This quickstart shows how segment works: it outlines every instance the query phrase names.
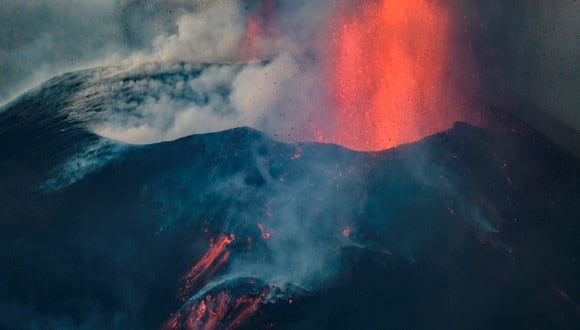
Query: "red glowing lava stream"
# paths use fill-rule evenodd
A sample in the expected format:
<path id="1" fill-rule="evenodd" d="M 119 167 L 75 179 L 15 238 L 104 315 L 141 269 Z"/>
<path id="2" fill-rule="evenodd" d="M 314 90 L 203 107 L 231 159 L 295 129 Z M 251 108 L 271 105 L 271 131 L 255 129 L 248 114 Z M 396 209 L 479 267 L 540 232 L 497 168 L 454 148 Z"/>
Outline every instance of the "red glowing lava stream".
<path id="1" fill-rule="evenodd" d="M 161 329 L 168 330 L 175 330 L 179 329 L 196 330 L 234 329 L 238 327 L 256 312 L 268 293 L 269 287 L 265 288 L 253 295 L 243 295 L 232 299 L 227 289 L 212 295 L 208 294 L 193 302 L 188 302 L 178 311 L 172 315 Z M 210 280 L 212 275 L 222 267 L 229 258 L 230 254 L 228 247 L 235 239 L 234 234 L 222 235 L 212 240 L 208 250 L 205 254 L 191 269 L 184 278 L 184 286 L 180 289 L 179 296 L 184 299 L 189 298 L 196 290 L 201 288 L 202 281 Z"/>
<path id="2" fill-rule="evenodd" d="M 189 305 L 173 315 L 166 323 L 163 328 L 165 330 L 175 330 L 179 329 L 196 330 L 212 330 L 221 329 L 232 330 L 237 328 L 242 324 L 258 310 L 267 292 L 267 287 L 254 296 L 244 296 L 236 298 L 231 298 L 226 291 L 221 291 L 214 296 L 209 295 L 191 305 Z"/>
<path id="3" fill-rule="evenodd" d="M 431 134 L 450 128 L 455 121 L 464 119 L 459 109 L 450 102 L 450 94 L 446 89 L 446 76 L 451 65 L 449 47 L 451 40 L 450 14 L 431 0 L 376 0 L 372 1 L 359 1 L 341 7 L 336 18 L 331 21 L 332 40 L 330 48 L 332 60 L 329 70 L 332 113 L 336 125 L 331 135 L 322 137 L 322 142 L 332 142 L 357 150 L 379 150 L 414 141 Z"/>
<path id="4" fill-rule="evenodd" d="M 230 253 L 227 249 L 228 245 L 234 241 L 235 237 L 232 235 L 221 235 L 216 239 L 211 241 L 209 249 L 197 264 L 191 268 L 191 269 L 184 278 L 183 286 L 180 290 L 179 297 L 186 299 L 192 294 L 195 289 L 199 289 L 204 284 L 202 280 L 208 280 L 216 271 L 220 269 L 229 258 Z"/>

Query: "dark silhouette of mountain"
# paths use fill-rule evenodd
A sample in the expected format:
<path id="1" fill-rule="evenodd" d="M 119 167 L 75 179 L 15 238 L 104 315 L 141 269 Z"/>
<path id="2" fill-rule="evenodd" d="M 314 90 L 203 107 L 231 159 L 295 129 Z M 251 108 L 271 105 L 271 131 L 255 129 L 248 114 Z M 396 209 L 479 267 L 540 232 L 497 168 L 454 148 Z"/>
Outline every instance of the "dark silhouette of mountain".
<path id="1" fill-rule="evenodd" d="M 580 218 L 580 161 L 524 124 L 500 115 L 484 129 L 461 123 L 446 131 L 388 151 L 367 153 L 351 151 L 340 146 L 311 143 L 290 144 L 277 142 L 251 128 L 238 128 L 216 133 L 189 136 L 169 142 L 137 146 L 111 141 L 93 134 L 87 125 L 91 117 L 65 112 L 71 101 L 70 95 L 84 89 L 94 72 L 90 70 L 58 77 L 7 105 L 0 114 L 0 329 L 100 328 L 105 329 L 156 329 L 167 326 L 169 317 L 216 292 L 226 292 L 232 299 L 260 296 L 256 310 L 236 324 L 237 309 L 231 307 L 222 323 L 242 328 L 317 329 L 577 329 L 580 325 Z M 225 234 L 236 238 L 221 252 L 225 261 L 193 282 L 190 297 L 177 297 L 185 275 L 207 252 L 210 240 Z M 95 100 L 75 106 L 75 111 L 100 111 Z"/>

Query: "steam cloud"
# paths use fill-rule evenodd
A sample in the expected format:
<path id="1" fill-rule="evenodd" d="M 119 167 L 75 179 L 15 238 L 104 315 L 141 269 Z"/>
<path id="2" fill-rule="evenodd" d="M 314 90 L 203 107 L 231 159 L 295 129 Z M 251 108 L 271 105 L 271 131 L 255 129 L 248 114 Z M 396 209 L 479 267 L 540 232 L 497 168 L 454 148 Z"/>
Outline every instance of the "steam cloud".
<path id="1" fill-rule="evenodd" d="M 2 86 L 15 80 L 0 96 L 4 100 L 28 86 L 63 71 L 95 65 L 115 65 L 118 72 L 137 72 L 147 65 L 160 66 L 176 63 L 218 63 L 222 65 L 208 67 L 200 76 L 188 77 L 171 85 L 166 82 L 152 81 L 126 82 L 135 93 L 144 92 L 157 97 L 145 97 L 139 105 L 122 99 L 108 106 L 117 116 L 107 117 L 105 113 L 93 126 L 94 132 L 105 137 L 134 144 L 142 144 L 170 140 L 196 133 L 221 130 L 238 126 L 250 126 L 289 140 L 299 140 L 304 134 L 304 129 L 321 105 L 321 69 L 319 59 L 323 56 L 319 41 L 324 33 L 324 21 L 331 9 L 331 5 L 309 1 L 279 1 L 276 5 L 276 23 L 272 24 L 257 16 L 263 5 L 258 2 L 233 0 L 199 1 L 110 1 L 99 4 L 81 4 L 80 17 L 92 15 L 93 19 L 83 25 L 82 17 L 67 21 L 65 26 L 34 26 L 28 33 L 39 35 L 27 44 L 15 44 L 12 49 L 3 50 L 2 55 L 13 68 L 27 67 L 26 78 L 18 79 L 21 73 L 7 69 L 8 75 L 2 75 Z M 46 6 L 48 16 L 57 17 L 62 9 L 73 10 L 61 1 Z M 204 95 L 208 102 L 192 104 L 182 94 Z M 68 60 L 45 56 L 58 50 L 69 56 Z M 41 4 L 22 6 L 27 13 L 38 12 Z M 76 40 L 85 38 L 85 33 L 98 31 L 95 36 L 80 44 Z M 259 31 L 247 31 L 252 18 L 259 27 Z M 33 54 L 38 67 L 31 67 L 27 54 Z M 21 9 L 17 3 L 7 2 L 8 9 Z M 45 27 L 47 32 L 39 33 Z"/>
<path id="2" fill-rule="evenodd" d="M 279 97 L 283 95 L 286 82 L 297 73 L 296 64 L 291 57 L 281 56 L 268 63 L 233 64 L 204 66 L 198 74 L 170 80 L 143 79 L 136 81 L 120 82 L 111 86 L 100 86 L 87 92 L 94 93 L 108 93 L 103 88 L 108 90 L 117 88 L 130 90 L 133 95 L 138 94 L 145 95 L 141 103 L 137 104 L 132 101 L 119 98 L 109 105 L 107 116 L 102 117 L 104 122 L 93 128 L 97 134 L 116 140 L 136 144 L 144 144 L 172 140 L 185 136 L 222 130 L 240 126 L 249 126 L 263 129 L 267 124 L 267 119 L 271 112 L 279 103 Z M 248 80 L 254 83 L 247 84 Z"/>
<path id="3" fill-rule="evenodd" d="M 157 36 L 153 39 L 149 50 L 135 53 L 128 61 L 130 67 L 153 61 L 159 63 L 225 63 L 218 67 L 211 66 L 195 77 L 181 81 L 167 93 L 153 85 L 147 86 L 150 93 L 160 95 L 155 99 L 149 99 L 123 115 L 140 119 L 136 121 L 128 117 L 122 126 L 106 125 L 94 128 L 98 134 L 114 139 L 137 144 L 170 140 L 196 133 L 221 130 L 238 126 L 250 126 L 288 140 L 298 140 L 303 137 L 309 121 L 322 101 L 321 88 L 322 67 L 320 62 L 307 56 L 322 57 L 320 46 L 314 47 L 325 31 L 315 26 L 317 20 L 303 19 L 305 14 L 326 17 L 331 9 L 329 5 L 325 6 L 306 1 L 282 1 L 277 4 L 279 12 L 283 13 L 274 24 L 269 24 L 264 17 L 252 18 L 261 8 L 249 1 L 221 0 L 210 2 L 198 1 L 191 11 L 185 10 L 175 21 L 176 33 Z M 172 95 L 176 89 L 203 95 L 207 103 L 194 105 Z M 257 19 L 258 30 L 253 31 L 248 26 L 252 19 Z"/>

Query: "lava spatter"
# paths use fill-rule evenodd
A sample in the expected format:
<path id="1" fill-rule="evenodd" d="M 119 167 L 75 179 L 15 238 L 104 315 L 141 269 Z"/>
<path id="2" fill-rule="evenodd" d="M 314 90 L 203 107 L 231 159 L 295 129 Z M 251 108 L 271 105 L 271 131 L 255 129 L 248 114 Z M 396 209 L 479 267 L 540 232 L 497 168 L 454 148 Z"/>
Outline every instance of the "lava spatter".
<path id="1" fill-rule="evenodd" d="M 451 39 L 450 16 L 446 9 L 429 0 L 378 0 L 374 1 L 357 1 L 341 5 L 336 16 L 330 20 L 331 39 L 329 47 L 330 64 L 328 68 L 332 129 L 318 132 L 320 142 L 330 142 L 358 150 L 381 150 L 417 140 L 423 137 L 451 127 L 455 121 L 463 119 L 463 114 L 451 103 L 446 80 L 451 65 L 449 46 Z"/>

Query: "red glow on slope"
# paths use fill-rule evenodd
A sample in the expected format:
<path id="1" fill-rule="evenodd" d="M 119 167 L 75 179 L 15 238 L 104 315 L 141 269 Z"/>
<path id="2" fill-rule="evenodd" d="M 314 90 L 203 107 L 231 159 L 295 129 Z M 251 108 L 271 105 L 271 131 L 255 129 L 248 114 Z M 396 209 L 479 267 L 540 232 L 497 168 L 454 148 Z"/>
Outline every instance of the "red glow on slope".
<path id="1" fill-rule="evenodd" d="M 208 250 L 206 253 L 195 266 L 194 265 L 184 278 L 184 284 L 179 293 L 179 297 L 186 298 L 191 294 L 193 290 L 200 287 L 203 283 L 200 283 L 205 279 L 211 277 L 215 272 L 221 268 L 224 263 L 228 260 L 230 254 L 226 247 L 234 241 L 235 237 L 232 235 L 222 235 L 211 242 Z"/>
<path id="2" fill-rule="evenodd" d="M 221 329 L 234 329 L 238 327 L 242 324 L 259 309 L 259 305 L 263 302 L 264 298 L 268 291 L 268 287 L 264 289 L 256 295 L 248 295 L 232 299 L 226 291 L 221 291 L 214 296 L 210 295 L 206 296 L 205 298 L 187 306 L 172 316 L 165 325 L 164 329 L 202 329 L 206 330 Z"/>
<path id="3" fill-rule="evenodd" d="M 257 311 L 269 291 L 269 287 L 265 287 L 256 294 L 243 295 L 233 300 L 227 290 L 220 291 L 216 294 L 210 294 L 192 303 L 187 303 L 165 323 L 163 328 L 169 330 L 182 329 L 203 330 L 226 329 L 234 329 L 238 327 Z M 226 249 L 235 239 L 234 235 L 222 235 L 216 239 L 211 241 L 209 249 L 197 264 L 186 274 L 184 287 L 180 291 L 180 297 L 186 298 L 202 285 L 201 281 L 208 280 L 228 259 L 231 253 Z"/>
<path id="4" fill-rule="evenodd" d="M 255 297 L 241 297 L 237 299 L 233 307 L 234 315 L 236 315 L 232 320 L 230 324 L 226 329 L 233 329 L 237 327 L 243 323 L 247 319 L 257 311 L 260 303 L 264 300 L 264 297 L 267 292 L 267 287 L 259 295 Z"/>
<path id="5" fill-rule="evenodd" d="M 340 8 L 337 17 L 331 21 L 332 41 L 329 48 L 331 59 L 329 79 L 334 127 L 329 134 L 317 132 L 320 141 L 336 143 L 356 150 L 379 150 L 414 141 L 431 134 L 450 128 L 456 120 L 464 120 L 458 109 L 452 103 L 446 85 L 448 70 L 451 66 L 449 47 L 451 43 L 450 16 L 446 10 L 438 6 L 431 0 L 375 0 L 371 1 L 356 1 L 351 5 L 345 5 Z"/>

